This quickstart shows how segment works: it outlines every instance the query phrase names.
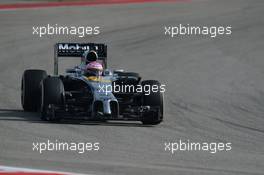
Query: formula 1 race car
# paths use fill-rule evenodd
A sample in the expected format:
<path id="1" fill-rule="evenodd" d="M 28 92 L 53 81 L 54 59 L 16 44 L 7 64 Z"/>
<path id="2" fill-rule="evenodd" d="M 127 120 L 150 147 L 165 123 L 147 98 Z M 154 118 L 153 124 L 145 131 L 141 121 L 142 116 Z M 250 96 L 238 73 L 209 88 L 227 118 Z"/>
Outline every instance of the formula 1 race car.
<path id="1" fill-rule="evenodd" d="M 157 80 L 149 80 L 141 81 L 141 77 L 138 73 L 130 72 L 125 72 L 122 70 L 109 70 L 107 67 L 107 47 L 105 44 L 91 43 L 57 43 L 54 47 L 54 75 L 47 75 L 46 70 L 38 70 L 32 69 L 24 71 L 21 86 L 21 101 L 24 111 L 41 112 L 41 120 L 50 121 L 59 121 L 64 118 L 71 118 L 103 121 L 114 120 L 140 121 L 144 124 L 149 125 L 156 125 L 162 122 L 164 110 L 163 97 L 164 88 Z M 81 57 L 84 52 L 95 51 L 98 55 L 97 61 L 101 62 L 104 68 L 103 74 L 99 77 L 91 78 L 83 71 L 78 67 L 67 69 L 65 75 L 58 75 L 58 62 L 60 57 Z"/>

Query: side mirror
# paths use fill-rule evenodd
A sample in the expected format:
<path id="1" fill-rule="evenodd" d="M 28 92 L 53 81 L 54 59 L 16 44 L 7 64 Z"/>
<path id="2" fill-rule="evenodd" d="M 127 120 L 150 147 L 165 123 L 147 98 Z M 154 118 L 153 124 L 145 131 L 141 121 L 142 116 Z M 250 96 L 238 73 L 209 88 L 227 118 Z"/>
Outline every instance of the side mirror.
<path id="1" fill-rule="evenodd" d="M 69 68 L 71 69 L 66 69 L 66 73 L 69 74 L 81 74 L 82 72 L 83 71 L 79 68 Z"/>
<path id="2" fill-rule="evenodd" d="M 110 69 L 105 69 L 103 72 L 104 77 L 105 76 L 109 76 L 113 75 L 112 71 L 108 70 Z"/>
<path id="3" fill-rule="evenodd" d="M 117 69 L 113 71 L 115 72 L 114 73 L 124 72 L 124 69 Z"/>

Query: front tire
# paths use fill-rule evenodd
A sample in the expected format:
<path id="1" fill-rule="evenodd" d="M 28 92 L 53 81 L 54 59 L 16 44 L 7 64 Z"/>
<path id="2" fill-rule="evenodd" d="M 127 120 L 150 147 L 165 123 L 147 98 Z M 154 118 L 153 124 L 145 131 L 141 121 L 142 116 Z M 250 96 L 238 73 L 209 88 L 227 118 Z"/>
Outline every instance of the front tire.
<path id="1" fill-rule="evenodd" d="M 145 89 L 145 86 L 154 87 L 152 86 L 157 86 L 158 88 L 157 92 L 150 91 L 147 95 L 144 91 L 143 93 L 144 93 L 142 97 L 142 105 L 145 106 L 150 106 L 150 108 L 154 108 L 158 109 L 155 111 L 151 111 L 143 113 L 142 118 L 142 123 L 145 125 L 155 125 L 160 124 L 163 120 L 164 107 L 163 100 L 164 98 L 163 93 L 160 89 L 161 85 L 158 81 L 154 80 L 145 80 L 147 81 L 142 81 L 141 86 L 142 84 L 143 89 Z"/>
<path id="2" fill-rule="evenodd" d="M 22 77 L 21 86 L 21 102 L 22 106 L 25 111 L 34 112 L 38 111 L 40 108 L 40 103 L 41 93 L 40 84 L 43 79 L 47 77 L 47 75 L 46 71 L 42 70 L 25 70 Z"/>
<path id="3" fill-rule="evenodd" d="M 42 91 L 41 102 L 41 119 L 47 121 L 58 121 L 61 119 L 60 118 L 56 113 L 56 107 L 60 107 L 63 106 L 65 96 L 63 83 L 62 82 L 60 78 L 56 77 L 46 77 L 48 78 L 44 79 L 41 87 Z"/>

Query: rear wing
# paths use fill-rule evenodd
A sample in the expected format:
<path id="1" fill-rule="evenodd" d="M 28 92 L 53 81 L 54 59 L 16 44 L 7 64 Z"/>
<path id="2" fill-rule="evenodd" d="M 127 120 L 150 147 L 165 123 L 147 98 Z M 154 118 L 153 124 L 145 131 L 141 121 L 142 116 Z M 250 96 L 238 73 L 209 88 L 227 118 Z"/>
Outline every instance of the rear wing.
<path id="1" fill-rule="evenodd" d="M 98 58 L 98 59 L 103 61 L 105 68 L 107 68 L 107 45 L 102 43 L 56 43 L 54 47 L 54 75 L 58 75 L 58 58 L 61 57 L 81 57 L 85 51 L 90 51 L 92 50 L 97 52 Z"/>

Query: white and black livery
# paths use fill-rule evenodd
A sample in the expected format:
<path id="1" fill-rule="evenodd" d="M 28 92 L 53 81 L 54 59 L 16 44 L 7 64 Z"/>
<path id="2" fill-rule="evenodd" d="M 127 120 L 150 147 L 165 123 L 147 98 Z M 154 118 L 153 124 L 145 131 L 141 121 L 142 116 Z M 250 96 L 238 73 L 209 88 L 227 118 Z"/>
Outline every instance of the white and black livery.
<path id="1" fill-rule="evenodd" d="M 157 125 L 163 121 L 164 106 L 163 103 L 163 93 L 160 88 L 161 84 L 155 80 L 148 80 L 142 81 L 138 73 L 130 72 L 126 72 L 119 70 L 109 70 L 107 67 L 107 47 L 105 44 L 91 43 L 57 43 L 54 47 L 54 75 L 47 75 L 46 70 L 25 70 L 23 74 L 21 86 L 21 103 L 25 111 L 40 112 L 42 120 L 59 122 L 62 118 L 71 118 L 93 120 L 103 121 L 114 120 L 123 120 L 140 121 L 144 124 L 149 125 Z M 99 77 L 90 77 L 81 69 L 77 66 L 71 69 L 67 69 L 65 75 L 58 75 L 58 64 L 60 57 L 76 57 L 81 58 L 82 55 L 90 51 L 97 52 L 97 60 L 86 58 L 90 61 L 97 61 L 101 62 L 104 68 L 103 74 Z M 151 92 L 147 94 L 142 91 L 114 91 L 115 89 L 111 88 L 111 92 L 105 87 L 116 87 L 117 86 L 124 86 L 133 89 L 140 86 L 143 90 L 145 86 L 154 86 L 158 87 L 155 92 Z"/>

